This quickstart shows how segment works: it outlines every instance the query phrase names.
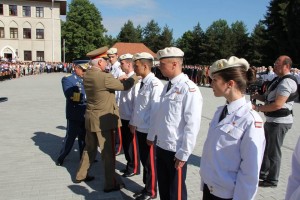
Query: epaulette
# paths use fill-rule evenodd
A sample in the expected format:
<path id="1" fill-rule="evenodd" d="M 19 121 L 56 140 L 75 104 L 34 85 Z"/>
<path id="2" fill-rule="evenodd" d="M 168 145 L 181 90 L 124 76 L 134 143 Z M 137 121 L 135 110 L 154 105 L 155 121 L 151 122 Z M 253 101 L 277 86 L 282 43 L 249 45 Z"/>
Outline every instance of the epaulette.
<path id="1" fill-rule="evenodd" d="M 192 82 L 189 80 L 188 79 L 185 83 L 187 84 L 189 88 L 189 92 L 195 92 L 196 90 L 196 85 Z"/>
<path id="2" fill-rule="evenodd" d="M 262 128 L 263 126 L 263 122 L 259 114 L 252 109 L 251 108 L 250 113 L 253 117 L 254 121 L 254 124 L 255 128 Z"/>
<path id="3" fill-rule="evenodd" d="M 68 74 L 64 77 L 68 77 L 72 75 L 73 74 Z"/>
<path id="4" fill-rule="evenodd" d="M 154 87 L 159 85 L 159 83 L 155 80 L 151 82 L 152 86 Z"/>

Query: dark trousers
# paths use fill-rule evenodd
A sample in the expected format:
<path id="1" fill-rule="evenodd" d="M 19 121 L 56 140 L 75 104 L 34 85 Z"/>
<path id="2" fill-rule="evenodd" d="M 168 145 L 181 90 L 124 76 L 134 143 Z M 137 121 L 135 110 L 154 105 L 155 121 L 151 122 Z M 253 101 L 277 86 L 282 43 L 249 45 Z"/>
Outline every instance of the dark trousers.
<path id="1" fill-rule="evenodd" d="M 117 128 L 114 130 L 115 134 L 115 149 L 116 155 L 120 154 L 121 153 L 123 144 L 122 139 L 122 132 L 120 127 L 118 128 Z"/>
<path id="2" fill-rule="evenodd" d="M 157 175 L 159 191 L 160 199 L 163 200 L 179 200 L 177 199 L 186 200 L 187 198 L 187 191 L 185 182 L 186 178 L 187 168 L 187 163 L 181 168 L 177 170 L 175 167 L 175 152 L 168 151 L 163 149 L 159 147 L 156 148 L 157 158 Z"/>
<path id="3" fill-rule="evenodd" d="M 226 199 L 215 196 L 211 194 L 209 189 L 207 185 L 205 183 L 204 185 L 203 192 L 203 196 L 202 200 L 232 200 L 230 199 Z"/>
<path id="4" fill-rule="evenodd" d="M 115 171 L 115 162 L 116 160 L 114 148 L 115 144 L 115 135 L 113 130 L 105 130 L 103 131 L 95 132 L 91 132 L 87 131 L 86 136 L 86 144 L 78 170 L 76 176 L 76 180 L 82 180 L 86 178 L 91 165 L 94 161 L 97 153 L 98 146 L 100 146 L 101 153 L 101 157 L 103 162 L 104 170 L 104 179 L 105 177 L 104 185 L 104 189 L 108 190 L 114 188 L 122 182 L 118 177 Z"/>
<path id="5" fill-rule="evenodd" d="M 122 133 L 123 149 L 126 161 L 127 161 L 126 170 L 130 173 L 140 174 L 140 162 L 138 150 L 138 143 L 136 135 L 136 133 L 132 134 L 128 126 L 129 122 L 129 120 L 125 120 L 121 119 L 122 124 L 121 131 Z"/>
<path id="6" fill-rule="evenodd" d="M 60 162 L 62 162 L 72 149 L 76 137 L 78 137 L 78 140 L 79 154 L 81 160 L 82 153 L 85 146 L 85 137 L 86 133 L 85 129 L 85 125 L 84 121 L 81 121 L 67 120 L 67 128 L 66 135 L 64 139 L 63 145 L 59 155 L 58 160 Z"/>
<path id="7" fill-rule="evenodd" d="M 287 132 L 292 126 L 292 124 L 286 124 L 278 123 L 266 122 L 264 125 L 266 144 L 263 161 L 262 164 L 260 173 L 260 177 L 265 180 L 276 185 L 277 185 L 280 170 L 281 160 L 281 146 L 282 146 L 285 135 Z"/>
<path id="8" fill-rule="evenodd" d="M 147 141 L 147 135 L 146 133 L 138 132 L 137 130 L 136 134 L 138 139 L 139 149 L 140 159 L 143 166 L 143 182 L 145 185 L 144 191 L 149 195 L 152 197 L 156 197 L 157 193 L 157 185 L 156 168 L 156 164 L 155 159 L 156 155 L 155 150 L 155 145 L 149 146 L 146 141 Z"/>

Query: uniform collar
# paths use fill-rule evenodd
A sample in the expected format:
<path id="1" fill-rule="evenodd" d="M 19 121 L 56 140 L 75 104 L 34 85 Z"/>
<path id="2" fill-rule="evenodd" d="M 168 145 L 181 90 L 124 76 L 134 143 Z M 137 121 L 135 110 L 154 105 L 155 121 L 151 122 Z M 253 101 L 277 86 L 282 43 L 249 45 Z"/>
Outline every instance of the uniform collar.
<path id="1" fill-rule="evenodd" d="M 234 101 L 227 105 L 228 113 L 229 115 L 233 113 L 235 113 L 235 115 L 240 117 L 246 114 L 246 113 L 248 109 L 244 110 L 246 109 L 239 109 L 242 107 L 246 105 L 250 110 L 251 108 L 251 102 L 247 103 L 246 98 L 244 95 L 243 97 Z"/>
<path id="2" fill-rule="evenodd" d="M 171 79 L 170 80 L 171 84 L 174 85 L 179 82 L 182 78 L 184 78 L 185 75 L 182 73 L 181 73 L 175 77 Z"/>
<path id="3" fill-rule="evenodd" d="M 134 71 L 132 71 L 128 73 L 127 76 L 130 77 L 135 74 Z"/>
<path id="4" fill-rule="evenodd" d="M 144 84 L 148 84 L 151 79 L 151 77 L 155 76 L 154 75 L 151 71 L 146 77 L 142 79 L 142 81 Z"/>

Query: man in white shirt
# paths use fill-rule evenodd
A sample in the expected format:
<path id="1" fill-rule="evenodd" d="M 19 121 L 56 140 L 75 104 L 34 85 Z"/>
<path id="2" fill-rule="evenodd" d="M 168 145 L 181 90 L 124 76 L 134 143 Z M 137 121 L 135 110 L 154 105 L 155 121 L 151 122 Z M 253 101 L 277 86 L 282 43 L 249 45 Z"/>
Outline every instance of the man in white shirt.
<path id="1" fill-rule="evenodd" d="M 120 62 L 118 60 L 118 55 L 117 48 L 110 48 L 107 52 L 107 53 L 109 60 L 110 66 L 108 66 L 107 71 L 111 73 L 112 74 L 114 78 L 118 78 L 123 75 L 124 75 L 124 73 L 121 68 L 120 66 Z M 122 147 L 121 131 L 122 130 L 118 129 L 114 131 L 116 132 L 115 140 L 115 149 L 116 155 L 119 155 L 121 153 Z M 120 91 L 115 91 L 116 101 L 117 105 L 119 105 L 120 93 Z"/>
<path id="2" fill-rule="evenodd" d="M 129 90 L 120 92 L 119 107 L 119 112 L 122 124 L 121 130 L 122 134 L 121 135 L 123 143 L 123 149 L 125 156 L 126 162 L 127 160 L 126 168 L 123 172 L 123 177 L 130 177 L 136 175 L 140 173 L 140 162 L 138 152 L 138 145 L 137 140 L 136 133 L 131 133 L 128 126 L 133 112 L 134 104 L 140 85 L 140 83 L 138 83 Z M 129 54 L 124 54 L 119 57 L 120 64 L 122 69 L 128 77 L 136 76 L 134 72 L 132 59 L 133 55 Z"/>
<path id="3" fill-rule="evenodd" d="M 152 144 L 157 136 L 156 150 L 157 154 L 157 175 L 160 198 L 163 200 L 187 199 L 187 191 L 185 182 L 187 170 L 187 165 L 186 163 L 194 148 L 196 143 L 196 140 L 200 127 L 203 99 L 199 89 L 186 75 L 182 73 L 182 68 L 184 52 L 175 47 L 169 47 L 162 50 L 158 51 L 157 56 L 160 61 L 160 65 L 159 68 L 164 76 L 169 78 L 169 83 L 165 85 L 161 97 L 159 110 L 155 118 L 154 126 L 151 126 L 147 138 L 147 143 Z"/>
<path id="4" fill-rule="evenodd" d="M 144 168 L 143 175 L 143 181 L 145 185 L 144 189 L 140 193 L 136 199 L 141 200 L 151 199 L 156 198 L 157 194 L 157 180 L 156 176 L 155 151 L 155 144 L 147 145 L 147 136 L 149 132 L 150 128 L 154 126 L 154 120 L 159 109 L 160 96 L 162 92 L 163 88 L 163 84 L 151 71 L 153 64 L 154 59 L 152 55 L 148 53 L 143 52 L 135 54 L 133 58 L 134 64 L 134 70 L 137 75 L 142 77 L 141 87 L 140 87 L 134 107 L 133 114 L 129 123 L 131 132 L 134 133 L 136 132 L 138 140 L 139 146 L 139 151 L 140 159 Z"/>

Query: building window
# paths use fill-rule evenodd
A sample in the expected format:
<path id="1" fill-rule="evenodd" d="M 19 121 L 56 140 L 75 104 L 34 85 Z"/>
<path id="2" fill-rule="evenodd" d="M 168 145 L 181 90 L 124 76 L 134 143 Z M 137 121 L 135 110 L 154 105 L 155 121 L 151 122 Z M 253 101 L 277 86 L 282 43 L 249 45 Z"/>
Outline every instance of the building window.
<path id="1" fill-rule="evenodd" d="M 9 15 L 12 16 L 17 16 L 17 5 L 9 5 Z"/>
<path id="2" fill-rule="evenodd" d="M 32 59 L 32 52 L 30 51 L 24 51 L 24 61 L 31 61 Z"/>
<path id="3" fill-rule="evenodd" d="M 44 17 L 44 8 L 42 7 L 36 7 L 36 17 Z"/>
<path id="4" fill-rule="evenodd" d="M 23 6 L 23 16 L 26 17 L 30 17 L 31 15 L 31 7 L 29 6 Z"/>
<path id="5" fill-rule="evenodd" d="M 17 39 L 18 37 L 18 29 L 16 28 L 10 28 L 10 38 L 13 39 Z"/>
<path id="6" fill-rule="evenodd" d="M 3 15 L 3 4 L 0 4 L 0 15 Z"/>
<path id="7" fill-rule="evenodd" d="M 29 28 L 23 28 L 23 38 L 26 39 L 31 39 L 31 29 Z"/>
<path id="8" fill-rule="evenodd" d="M 38 61 L 44 61 L 44 51 L 37 51 L 37 56 L 36 54 L 37 60 Z"/>
<path id="9" fill-rule="evenodd" d="M 4 31 L 4 27 L 0 27 L 0 38 L 4 38 L 5 36 Z"/>
<path id="10" fill-rule="evenodd" d="M 44 39 L 44 29 L 36 29 L 36 39 Z"/>

